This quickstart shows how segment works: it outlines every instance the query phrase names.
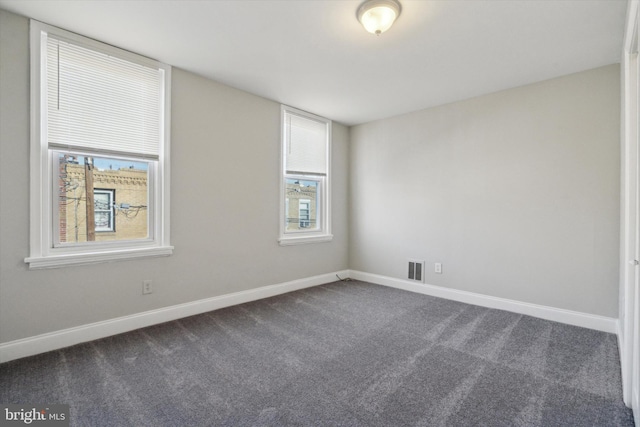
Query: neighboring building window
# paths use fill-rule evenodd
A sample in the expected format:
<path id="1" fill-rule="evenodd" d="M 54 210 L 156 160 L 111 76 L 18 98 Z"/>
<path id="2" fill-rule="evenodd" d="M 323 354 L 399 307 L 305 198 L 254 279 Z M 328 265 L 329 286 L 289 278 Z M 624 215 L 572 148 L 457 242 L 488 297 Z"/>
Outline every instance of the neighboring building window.
<path id="1" fill-rule="evenodd" d="M 281 207 L 282 205 L 280 244 L 284 245 L 325 241 L 331 240 L 330 223 L 330 169 L 331 121 L 290 107 L 282 106 L 282 168 Z"/>
<path id="2" fill-rule="evenodd" d="M 32 112 L 31 183 L 31 256 L 25 260 L 34 269 L 148 256 L 170 255 L 173 249 L 169 243 L 169 180 L 170 66 L 36 21 L 31 21 Z"/>
<path id="3" fill-rule="evenodd" d="M 114 206 L 115 190 L 109 189 L 94 189 L 93 193 L 94 201 L 94 212 L 95 232 L 111 232 L 115 231 L 115 211 Z"/>
<path id="4" fill-rule="evenodd" d="M 310 209 L 311 201 L 304 199 L 299 201 L 299 224 L 300 228 L 309 228 L 311 224 L 311 213 Z"/>

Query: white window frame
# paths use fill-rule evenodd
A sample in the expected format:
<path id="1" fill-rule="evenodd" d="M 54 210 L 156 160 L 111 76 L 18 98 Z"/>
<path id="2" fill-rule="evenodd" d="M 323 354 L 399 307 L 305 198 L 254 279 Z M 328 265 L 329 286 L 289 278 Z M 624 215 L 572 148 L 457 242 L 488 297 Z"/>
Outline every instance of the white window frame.
<path id="1" fill-rule="evenodd" d="M 71 265 L 88 264 L 145 257 L 167 256 L 172 254 L 173 248 L 170 244 L 169 204 L 170 172 L 170 143 L 171 67 L 144 57 L 31 19 L 30 24 L 31 64 L 31 143 L 30 166 L 30 256 L 24 259 L 31 269 L 55 268 Z M 63 38 L 88 48 L 130 61 L 157 68 L 164 73 L 164 87 L 162 95 L 164 103 L 159 159 L 150 162 L 149 173 L 153 182 L 149 189 L 148 203 L 151 208 L 149 226 L 150 239 L 123 241 L 93 242 L 89 244 L 56 246 L 54 232 L 58 228 L 53 225 L 57 207 L 56 190 L 57 178 L 55 166 L 54 152 L 47 144 L 46 77 L 43 67 L 46 63 L 46 40 L 48 33 Z M 85 154 L 108 157 L 109 153 L 85 151 Z"/>
<path id="2" fill-rule="evenodd" d="M 280 195 L 280 213 L 279 217 L 280 227 L 279 244 L 283 246 L 312 243 L 327 242 L 333 239 L 331 232 L 331 156 L 332 124 L 331 120 L 285 105 L 281 105 L 281 166 Z M 306 175 L 302 173 L 288 174 L 286 170 L 286 159 L 288 138 L 286 120 L 287 115 L 293 115 L 324 123 L 326 127 L 326 175 L 322 176 L 314 174 Z M 317 228 L 310 230 L 286 230 L 287 212 L 286 183 L 287 179 L 297 179 L 315 181 L 319 181 L 316 212 L 318 224 Z"/>

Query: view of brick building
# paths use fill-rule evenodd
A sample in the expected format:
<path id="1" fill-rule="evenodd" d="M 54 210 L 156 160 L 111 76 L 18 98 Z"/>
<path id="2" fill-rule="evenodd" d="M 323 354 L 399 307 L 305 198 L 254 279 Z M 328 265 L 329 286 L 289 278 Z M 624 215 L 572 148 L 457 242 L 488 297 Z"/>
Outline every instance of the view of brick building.
<path id="1" fill-rule="evenodd" d="M 60 158 L 59 170 L 60 176 L 58 221 L 60 230 L 59 241 L 65 243 L 85 242 L 93 224 L 96 241 L 127 240 L 139 239 L 148 237 L 148 193 L 147 189 L 148 171 L 136 168 L 132 166 L 109 169 L 90 168 L 93 183 L 92 194 L 87 194 L 86 181 L 87 167 L 75 157 L 65 156 Z M 87 223 L 86 197 L 94 199 L 94 221 Z"/>
<path id="2" fill-rule="evenodd" d="M 287 179 L 286 184 L 286 231 L 307 230 L 314 230 L 317 226 L 318 182 L 314 181 L 310 181 Z"/>

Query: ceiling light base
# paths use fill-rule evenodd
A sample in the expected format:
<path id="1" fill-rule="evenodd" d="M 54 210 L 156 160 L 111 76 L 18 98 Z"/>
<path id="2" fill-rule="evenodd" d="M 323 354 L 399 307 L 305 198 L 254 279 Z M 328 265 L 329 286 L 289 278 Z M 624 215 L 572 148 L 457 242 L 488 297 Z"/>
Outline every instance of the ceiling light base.
<path id="1" fill-rule="evenodd" d="M 358 20 L 368 32 L 378 35 L 388 30 L 399 16 L 401 12 L 401 5 L 398 0 L 367 0 L 358 7 L 356 15 Z"/>

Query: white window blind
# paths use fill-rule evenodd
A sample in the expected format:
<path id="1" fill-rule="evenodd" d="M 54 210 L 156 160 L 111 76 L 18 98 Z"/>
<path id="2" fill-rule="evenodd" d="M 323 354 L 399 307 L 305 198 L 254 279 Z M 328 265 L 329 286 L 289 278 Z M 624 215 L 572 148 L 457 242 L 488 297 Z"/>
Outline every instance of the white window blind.
<path id="1" fill-rule="evenodd" d="M 327 175 L 327 124 L 322 122 L 292 114 L 287 112 L 285 117 L 287 145 L 286 160 L 285 170 L 289 174 L 306 174 Z"/>
<path id="2" fill-rule="evenodd" d="M 161 131 L 162 127 L 164 70 L 128 61 L 49 36 L 47 40 L 47 123 L 49 148 L 86 149 L 125 154 L 138 154 L 153 159 L 158 159 L 161 150 L 162 138 Z"/>

